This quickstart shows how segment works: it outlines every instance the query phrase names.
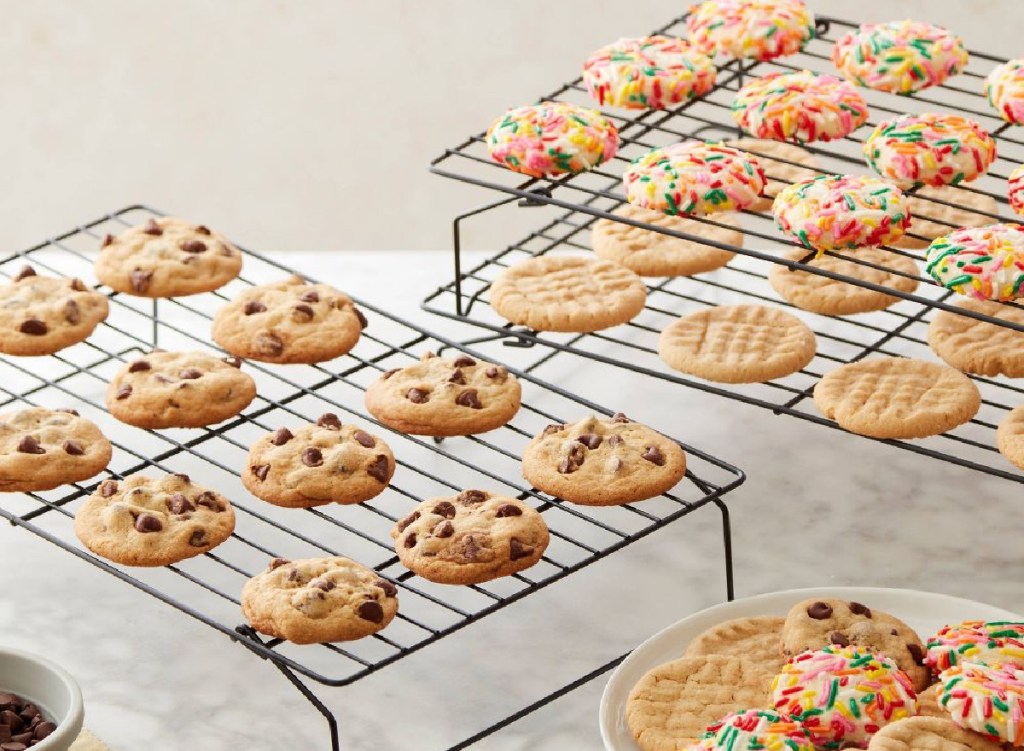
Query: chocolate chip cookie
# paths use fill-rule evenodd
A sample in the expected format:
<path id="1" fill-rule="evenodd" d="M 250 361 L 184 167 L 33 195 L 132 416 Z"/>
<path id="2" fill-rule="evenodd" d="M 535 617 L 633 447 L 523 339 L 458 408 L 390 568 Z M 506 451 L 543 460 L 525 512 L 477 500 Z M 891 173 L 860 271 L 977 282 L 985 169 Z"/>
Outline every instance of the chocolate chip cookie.
<path id="1" fill-rule="evenodd" d="M 326 284 L 309 284 L 296 275 L 279 282 L 250 288 L 219 310 L 214 319 L 212 335 L 215 342 L 229 352 L 239 357 L 281 364 L 322 362 L 344 355 L 353 348 L 366 324 L 366 319 L 348 296 Z"/>
<path id="2" fill-rule="evenodd" d="M 650 428 L 634 421 L 619 413 L 613 417 L 601 419 L 592 416 L 574 424 L 551 424 L 529 443 L 523 454 L 523 475 L 537 489 L 566 500 L 585 505 L 618 505 L 651 498 L 668 491 L 683 478 L 686 468 L 685 452 L 678 444 Z"/>
<path id="3" fill-rule="evenodd" d="M 124 565 L 152 567 L 167 565 L 205 553 L 225 541 L 235 528 L 235 515 L 230 503 L 220 494 L 195 484 L 185 474 L 171 474 L 158 479 L 136 474 L 120 480 L 105 479 L 79 509 L 75 516 L 75 532 L 81 542 L 96 555 Z"/>
<path id="4" fill-rule="evenodd" d="M 99 281 L 117 291 L 132 295 L 153 298 L 182 296 L 215 290 L 237 277 L 242 265 L 241 252 L 221 235 L 202 225 L 193 224 L 182 219 L 168 217 L 148 220 L 115 236 L 107 235 L 103 238 L 95 269 Z"/>
<path id="5" fill-rule="evenodd" d="M 301 644 L 354 640 L 380 631 L 391 622 L 398 610 L 397 589 L 393 583 L 380 577 L 376 572 L 344 557 L 291 560 L 274 558 L 266 570 L 250 579 L 243 589 L 241 599 L 242 611 L 252 627 L 263 634 Z"/>
<path id="6" fill-rule="evenodd" d="M 930 682 L 930 672 L 924 663 L 926 649 L 919 636 L 908 625 L 891 615 L 870 608 L 860 603 L 834 599 L 811 599 L 795 604 L 787 616 L 782 635 L 783 655 L 791 657 L 807 650 L 819 649 L 828 646 L 844 647 L 853 645 L 890 658 L 908 675 L 916 691 L 922 691 Z"/>
<path id="7" fill-rule="evenodd" d="M 221 359 L 204 353 L 155 351 L 125 365 L 116 375 L 107 390 L 106 404 L 111 414 L 122 422 L 139 427 L 153 429 L 180 427 L 200 427 L 217 423 L 236 415 L 252 401 L 256 394 L 256 386 L 252 378 L 240 370 L 240 362 L 235 358 Z"/>
<path id="8" fill-rule="evenodd" d="M 289 507 L 310 507 L 331 503 L 354 504 L 373 498 L 383 491 L 394 473 L 395 461 L 391 450 L 383 440 L 353 425 L 343 425 L 335 413 L 324 413 L 315 423 L 292 430 L 282 427 L 258 440 L 250 449 L 247 468 L 241 477 L 245 487 L 256 496 L 273 504 Z"/>
<path id="9" fill-rule="evenodd" d="M 506 424 L 519 411 L 521 394 L 520 382 L 503 367 L 462 355 L 452 359 L 442 358 L 427 352 L 420 361 L 400 369 L 387 371 L 364 392 L 367 409 L 381 422 L 398 431 L 409 434 L 436 436 L 466 435 L 486 432 Z"/>
<path id="10" fill-rule="evenodd" d="M 49 490 L 64 484 L 83 481 L 94 476 L 107 466 L 112 456 L 112 445 L 95 424 L 81 417 L 73 409 L 57 410 L 35 407 L 16 412 L 0 414 L 0 491 L 17 492 Z"/>
<path id="11" fill-rule="evenodd" d="M 406 516 L 397 522 L 391 531 L 397 553 L 403 565 L 425 579 L 443 584 L 476 584 L 512 574 L 530 567 L 539 561 L 549 542 L 548 528 L 540 513 L 521 501 L 479 490 L 465 490 L 454 496 L 433 498 L 419 504 Z"/>
<path id="12" fill-rule="evenodd" d="M 31 266 L 25 266 L 10 283 L 0 287 L 0 353 L 22 356 L 34 356 L 51 354 L 86 339 L 108 315 L 107 297 L 90 289 L 79 279 L 39 276 Z"/>

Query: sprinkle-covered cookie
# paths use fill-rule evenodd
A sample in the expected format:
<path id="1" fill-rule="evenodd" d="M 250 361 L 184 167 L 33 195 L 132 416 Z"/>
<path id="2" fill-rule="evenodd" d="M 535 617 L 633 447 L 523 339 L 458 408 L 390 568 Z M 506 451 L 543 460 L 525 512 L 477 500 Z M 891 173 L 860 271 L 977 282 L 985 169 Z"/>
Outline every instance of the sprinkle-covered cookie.
<path id="1" fill-rule="evenodd" d="M 940 26 L 908 20 L 883 23 L 866 23 L 837 40 L 832 52 L 832 61 L 846 78 L 862 86 L 899 94 L 908 94 L 926 87 L 940 85 L 948 78 L 957 74 L 968 64 L 968 54 L 960 38 Z"/>
<path id="2" fill-rule="evenodd" d="M 612 158 L 618 150 L 619 142 L 618 130 L 612 122 L 597 111 L 572 104 L 548 101 L 537 105 L 529 105 L 509 110 L 490 125 L 485 138 L 488 152 L 493 160 L 514 171 L 537 177 L 588 171 Z"/>
<path id="3" fill-rule="evenodd" d="M 0 352 L 11 355 L 28 356 L 52 354 L 68 346 L 85 340 L 108 315 L 108 304 L 106 296 L 87 288 L 80 279 L 59 278 L 37 275 L 32 266 L 24 266 L 10 283 L 0 286 Z"/>
<path id="4" fill-rule="evenodd" d="M 678 444 L 650 428 L 630 420 L 620 413 L 610 418 L 601 419 L 592 416 L 574 424 L 551 424 L 529 443 L 523 454 L 523 475 L 534 487 L 556 497 L 584 505 L 618 505 L 646 499 L 667 492 L 684 477 L 686 466 L 685 452 Z"/>
<path id="5" fill-rule="evenodd" d="M 34 407 L 0 415 L 0 492 L 24 492 L 48 490 L 64 484 L 84 481 L 94 476 L 107 466 L 112 456 L 112 445 L 96 425 L 71 409 L 53 410 L 40 407 Z"/>
<path id="6" fill-rule="evenodd" d="M 284 426 L 261 438 L 250 448 L 246 470 L 242 474 L 243 485 L 257 497 L 277 505 L 291 507 L 310 507 L 331 503 L 352 504 L 368 500 L 383 492 L 394 472 L 395 461 L 391 450 L 383 440 L 353 425 L 343 425 L 335 413 L 325 413 L 318 418 L 315 424 L 301 426 L 292 431 Z"/>
<path id="7" fill-rule="evenodd" d="M 1024 123 L 1024 59 L 1013 59 L 996 66 L 986 78 L 984 84 L 984 93 L 992 107 L 1008 122 L 1015 124 Z"/>
<path id="8" fill-rule="evenodd" d="M 944 626 L 934 635 L 927 640 L 926 664 L 938 673 L 954 666 L 969 662 L 986 664 L 992 662 L 1014 664 L 1024 669 L 1024 623 L 1001 621 L 988 622 L 975 620 Z"/>
<path id="9" fill-rule="evenodd" d="M 1002 326 L 940 309 L 935 315 L 928 327 L 927 340 L 933 351 L 951 366 L 967 373 L 990 376 L 1003 375 L 1013 378 L 1024 377 L 1024 333 Z M 965 299 L 957 305 L 958 308 L 1024 326 L 1024 311 L 1017 307 L 983 300 Z"/>
<path id="10" fill-rule="evenodd" d="M 949 715 L 944 712 L 942 716 L 921 716 L 906 718 L 886 726 L 873 736 L 868 746 L 869 751 L 1000 751 L 1001 747 L 997 744 L 972 732 L 963 730 L 949 719 Z"/>
<path id="11" fill-rule="evenodd" d="M 754 662 L 767 672 L 777 674 L 786 660 L 781 651 L 782 631 L 785 619 L 780 617 L 759 616 L 734 619 L 720 623 L 706 630 L 694 638 L 687 647 L 685 657 L 696 657 L 714 654 L 741 658 Z"/>
<path id="12" fill-rule="evenodd" d="M 757 138 L 802 143 L 832 140 L 846 136 L 866 121 L 868 110 L 863 98 L 854 86 L 833 76 L 805 70 L 791 73 L 773 72 L 749 82 L 738 91 L 732 105 L 733 118 L 742 129 Z"/>
<path id="13" fill-rule="evenodd" d="M 427 499 L 418 505 L 392 528 L 391 533 L 398 556 L 404 566 L 429 581 L 446 584 L 475 584 L 510 575 L 533 566 L 540 560 L 549 542 L 549 532 L 541 514 L 522 501 L 480 490 L 465 490 L 457 495 Z"/>
<path id="14" fill-rule="evenodd" d="M 325 362 L 345 354 L 354 347 L 367 320 L 347 295 L 328 285 L 307 283 L 297 275 L 279 282 L 249 288 L 217 312 L 213 322 L 212 336 L 215 342 L 229 352 L 239 357 L 280 364 Z"/>
<path id="15" fill-rule="evenodd" d="M 1009 301 L 1024 296 L 1024 224 L 993 224 L 985 227 L 959 229 L 932 242 L 926 253 L 926 270 L 940 285 L 964 295 L 983 300 Z"/>
<path id="16" fill-rule="evenodd" d="M 240 363 L 234 358 L 223 360 L 205 353 L 154 351 L 126 364 L 115 376 L 107 389 L 106 404 L 112 416 L 127 424 L 148 429 L 198 427 L 215 424 L 236 415 L 251 403 L 256 394 L 256 386 L 252 378 L 240 370 Z"/>
<path id="17" fill-rule="evenodd" d="M 521 387 L 518 380 L 503 367 L 462 355 L 450 359 L 440 357 L 428 352 L 417 362 L 399 369 L 387 371 L 365 391 L 365 402 L 368 410 L 381 422 L 400 432 L 419 435 L 442 436 L 467 435 L 486 432 L 502 426 L 512 419 L 520 407 Z"/>
<path id="18" fill-rule="evenodd" d="M 821 174 L 816 157 L 808 151 L 793 144 L 774 140 L 751 138 L 742 138 L 723 142 L 727 146 L 743 151 L 755 159 L 762 168 L 766 177 L 765 193 L 747 210 L 761 212 L 770 211 L 773 200 L 780 191 L 790 184 L 809 180 Z"/>
<path id="19" fill-rule="evenodd" d="M 193 483 L 185 474 L 170 474 L 158 479 L 136 474 L 120 480 L 105 479 L 75 514 L 75 533 L 83 544 L 96 555 L 124 565 L 150 567 L 168 565 L 209 551 L 226 540 L 234 530 L 235 516 L 230 503 L 222 495 Z"/>
<path id="20" fill-rule="evenodd" d="M 298 644 L 320 643 L 355 640 L 382 630 L 392 621 L 398 610 L 397 587 L 370 569 L 344 557 L 291 560 L 275 557 L 265 571 L 251 578 L 243 589 L 241 597 L 242 612 L 253 627 L 261 633 Z"/>
<path id="21" fill-rule="evenodd" d="M 203 225 L 194 224 L 181 219 L 166 217 L 148 220 L 144 224 L 133 227 L 116 236 L 106 235 L 101 242 L 101 249 L 95 264 L 96 275 L 100 282 L 119 292 L 144 297 L 174 297 L 215 290 L 238 276 L 242 263 L 241 252 L 224 237 Z"/>
<path id="22" fill-rule="evenodd" d="M 688 747 L 686 751 L 815 751 L 809 732 L 798 722 L 787 716 L 770 709 L 748 709 L 729 714 L 709 726 L 699 742 Z"/>
<path id="23" fill-rule="evenodd" d="M 1015 168 L 1008 177 L 1007 184 L 1007 196 L 1008 202 L 1011 208 L 1015 213 L 1024 215 L 1024 163 Z"/>
<path id="24" fill-rule="evenodd" d="M 754 59 L 764 61 L 797 53 L 815 34 L 815 19 L 802 0 L 707 0 L 692 8 L 687 20 L 690 43 L 710 56 L 718 53 L 729 57 Z"/>
<path id="25" fill-rule="evenodd" d="M 1015 408 L 1008 413 L 1000 424 L 997 430 L 997 448 L 1004 457 L 1015 466 L 1024 470 L 1024 405 Z"/>
<path id="26" fill-rule="evenodd" d="M 951 667 L 939 676 L 940 683 L 939 704 L 949 713 L 952 720 L 961 727 L 981 734 L 998 742 L 1019 746 L 1024 742 L 1024 670 L 1015 664 L 993 664 L 965 663 Z"/>

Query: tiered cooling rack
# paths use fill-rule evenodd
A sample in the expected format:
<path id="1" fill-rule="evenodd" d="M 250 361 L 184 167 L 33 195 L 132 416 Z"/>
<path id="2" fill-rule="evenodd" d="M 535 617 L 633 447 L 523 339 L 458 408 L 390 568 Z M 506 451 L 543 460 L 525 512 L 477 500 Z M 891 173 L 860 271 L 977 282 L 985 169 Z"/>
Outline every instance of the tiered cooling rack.
<path id="1" fill-rule="evenodd" d="M 99 425 L 114 443 L 114 456 L 104 476 L 44 493 L 9 494 L 0 499 L 0 516 L 219 631 L 276 666 L 328 720 L 333 750 L 339 749 L 338 726 L 332 712 L 303 679 L 329 686 L 347 686 L 601 559 L 707 504 L 719 508 L 724 538 L 727 597 L 732 598 L 732 566 L 728 511 L 721 497 L 744 482 L 742 471 L 689 445 L 687 478 L 672 492 L 637 505 L 606 508 L 575 507 L 535 491 L 521 480 L 520 454 L 527 441 L 547 424 L 612 412 L 526 373 L 511 369 L 523 382 L 523 408 L 509 425 L 484 435 L 435 441 L 392 432 L 365 412 L 363 392 L 383 371 L 416 361 L 423 352 L 456 348 L 480 358 L 477 353 L 357 299 L 369 322 L 357 346 L 346 356 L 322 365 L 276 366 L 247 361 L 242 367 L 256 379 L 259 396 L 242 414 L 219 425 L 197 430 L 145 431 L 118 423 L 105 412 L 102 399 L 108 382 L 123 363 L 156 346 L 173 350 L 208 350 L 212 313 L 246 286 L 278 280 L 293 272 L 276 262 L 246 250 L 242 277 L 214 293 L 157 301 L 111 293 L 111 315 L 88 340 L 48 358 L 0 358 L 0 388 L 4 412 L 31 406 L 72 407 Z M 100 481 L 149 469 L 184 473 L 232 499 L 238 524 L 230 540 L 202 556 L 156 570 L 114 566 L 82 549 L 71 529 L 75 512 Z M 526 500 L 542 512 L 551 532 L 551 543 L 542 561 L 523 573 L 477 586 L 456 587 L 434 584 L 414 576 L 397 560 L 388 531 L 418 501 L 468 487 L 482 487 Z M 388 628 L 372 637 L 349 643 L 300 646 L 261 637 L 242 622 L 238 598 L 244 582 L 276 556 L 295 558 L 341 554 L 366 564 L 399 585 L 400 613 Z M 384 434 L 398 461 L 394 481 L 382 495 L 358 506 L 324 506 L 304 510 L 279 508 L 252 498 L 238 479 L 252 441 L 274 428 L 312 421 L 327 410 Z M 112 213 L 2 261 L 0 274 L 9 279 L 27 262 L 41 273 L 93 280 L 92 261 L 100 239 L 160 214 L 137 205 Z M 481 737 L 522 715 L 517 713 L 475 737 Z"/>

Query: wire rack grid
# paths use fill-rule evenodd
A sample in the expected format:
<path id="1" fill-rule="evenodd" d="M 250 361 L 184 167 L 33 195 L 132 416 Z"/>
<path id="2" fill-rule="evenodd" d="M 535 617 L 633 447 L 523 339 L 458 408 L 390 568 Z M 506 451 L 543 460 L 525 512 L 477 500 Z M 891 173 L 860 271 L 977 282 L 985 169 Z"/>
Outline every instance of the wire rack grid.
<path id="1" fill-rule="evenodd" d="M 953 293 L 934 284 L 922 271 L 917 274 L 867 261 L 851 253 L 829 253 L 865 268 L 865 275 L 876 272 L 915 279 L 920 284 L 914 292 L 808 265 L 813 252 L 794 260 L 783 256 L 797 246 L 777 232 L 770 211 L 744 211 L 740 216 L 743 245 L 728 245 L 697 234 L 680 233 L 611 214 L 625 203 L 620 174 L 631 161 L 652 148 L 688 139 L 715 140 L 741 137 L 732 121 L 730 103 L 745 79 L 775 71 L 811 70 L 835 74 L 830 58 L 831 43 L 857 24 L 833 18 L 820 18 L 816 36 L 800 54 L 770 62 L 732 61 L 718 69 L 718 83 L 711 93 L 667 111 L 602 110 L 619 127 L 623 145 L 613 159 L 591 172 L 550 179 L 525 178 L 491 161 L 481 133 L 446 151 L 430 165 L 436 174 L 505 193 L 509 196 L 460 215 L 454 222 L 455 279 L 426 298 L 425 310 L 470 322 L 517 346 L 543 345 L 772 410 L 831 427 L 839 427 L 816 411 L 809 399 L 819 378 L 834 368 L 873 354 L 935 359 L 927 344 L 927 325 L 937 310 L 953 311 L 1003 327 L 1024 331 L 1021 324 L 956 307 Z M 513 326 L 493 312 L 488 303 L 489 286 L 503 269 L 527 258 L 550 253 L 591 251 L 590 230 L 600 217 L 735 252 L 735 257 L 725 268 L 693 277 L 649 279 L 646 310 L 627 324 L 587 335 L 551 334 Z M 798 374 L 765 384 L 732 387 L 713 384 L 672 372 L 657 356 L 657 334 L 679 316 L 703 306 L 744 303 L 779 304 L 808 323 L 817 334 L 818 350 L 815 360 Z M 1024 159 L 1024 140 L 990 108 L 982 95 L 982 79 L 1001 58 L 972 50 L 969 68 L 946 84 L 905 97 L 861 88 L 871 110 L 868 122 L 845 139 L 803 146 L 816 158 L 819 173 L 868 173 L 861 152 L 863 140 L 877 123 L 907 112 L 956 111 L 978 120 L 997 140 L 999 157 L 986 175 L 940 196 L 914 193 L 916 215 L 942 227 L 956 228 L 943 210 L 986 201 L 995 211 L 969 210 L 979 224 L 1009 220 L 1004 184 L 1010 170 Z M 944 435 L 919 442 L 887 440 L 883 442 L 1012 481 L 1024 482 L 1024 474 L 1013 470 L 996 452 L 994 431 L 1008 410 L 1024 402 L 1024 390 L 1005 377 L 974 377 L 982 395 L 982 407 L 974 420 Z M 802 270 L 901 298 L 885 311 L 842 317 L 820 315 L 799 310 L 777 297 L 766 280 L 773 264 Z M 461 226 L 466 219 L 514 204 L 547 214 L 541 227 L 466 272 L 461 268 Z M 543 97 L 595 107 L 578 77 Z M 686 37 L 685 15 L 654 32 Z M 924 251 L 886 246 L 887 251 L 920 264 Z M 752 154 L 808 169 L 778 156 L 748 149 Z M 710 226 L 727 227 L 712 216 L 694 219 Z M 782 184 L 790 181 L 773 172 L 769 162 L 768 177 Z M 923 246 L 929 238 L 910 229 L 910 236 Z"/>

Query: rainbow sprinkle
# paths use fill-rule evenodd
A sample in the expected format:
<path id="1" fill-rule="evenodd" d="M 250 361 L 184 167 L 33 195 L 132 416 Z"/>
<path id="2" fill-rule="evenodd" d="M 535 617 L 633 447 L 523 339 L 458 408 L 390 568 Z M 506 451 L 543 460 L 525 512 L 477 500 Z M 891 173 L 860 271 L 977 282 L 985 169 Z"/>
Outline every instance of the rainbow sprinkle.
<path id="1" fill-rule="evenodd" d="M 791 659 L 774 680 L 772 686 L 772 701 L 775 709 L 801 722 L 810 733 L 818 749 L 836 749 L 846 746 L 864 747 L 873 734 L 885 725 L 916 714 L 917 704 L 911 681 L 890 659 L 850 648 L 827 647 L 820 650 L 805 652 Z"/>
<path id="2" fill-rule="evenodd" d="M 716 70 L 711 59 L 682 40 L 663 36 L 653 36 L 635 39 L 621 39 L 594 52 L 583 65 L 583 80 L 589 93 L 602 105 L 639 109 L 645 108 L 660 109 L 703 95 L 713 88 L 716 78 Z"/>
<path id="3" fill-rule="evenodd" d="M 967 621 L 954 625 L 946 625 L 927 641 L 927 654 L 924 662 L 936 672 L 941 672 L 955 665 L 967 662 L 974 663 L 1013 663 L 1024 668 L 1024 623 L 1008 622 Z"/>
<path id="4" fill-rule="evenodd" d="M 692 142 L 675 144 L 661 149 L 655 149 L 636 159 L 623 175 L 627 201 L 643 208 L 661 211 L 670 215 L 703 215 L 717 212 L 738 210 L 751 206 L 764 191 L 765 179 L 763 171 L 754 158 L 744 152 L 719 144 Z"/>
<path id="5" fill-rule="evenodd" d="M 1024 123 L 1024 59 L 1014 59 L 997 66 L 986 78 L 984 84 L 984 93 L 992 107 L 996 109 L 1007 122 L 1018 124 Z"/>
<path id="6" fill-rule="evenodd" d="M 864 24 L 840 38 L 832 50 L 832 61 L 845 77 L 859 85 L 879 90 L 901 94 L 908 94 L 926 87 L 941 84 L 949 77 L 960 72 L 968 63 L 968 56 L 961 39 L 942 27 L 910 20 L 904 20 L 878 24 Z"/>
<path id="7" fill-rule="evenodd" d="M 989 134 L 977 122 L 958 115 L 930 113 L 916 115 L 908 114 L 879 124 L 863 144 L 863 152 L 870 167 L 884 177 L 891 179 L 904 188 L 916 185 L 946 185 L 972 181 L 985 172 L 996 158 L 996 144 Z"/>
<path id="8" fill-rule="evenodd" d="M 1007 189 L 1008 201 L 1011 208 L 1016 214 L 1024 214 L 1024 165 L 1020 165 L 1013 170 L 1008 177 Z"/>
<path id="9" fill-rule="evenodd" d="M 890 183 L 876 178 L 856 176 L 823 175 L 814 179 L 786 186 L 775 198 L 772 209 L 779 229 L 798 240 L 803 246 L 820 251 L 881 245 L 890 243 L 903 235 L 910 223 L 910 216 L 906 199 L 901 190 Z"/>
<path id="10" fill-rule="evenodd" d="M 1019 745 L 1024 741 L 1024 670 L 1013 664 L 992 663 L 987 665 L 967 662 L 947 669 L 939 675 L 941 686 L 938 695 L 938 704 L 949 712 L 952 720 L 959 725 L 997 740 Z"/>
<path id="11" fill-rule="evenodd" d="M 820 140 L 827 141 L 845 136 L 864 123 L 868 115 L 868 108 L 861 95 L 854 86 L 833 76 L 819 74 L 805 70 L 793 73 L 775 72 L 749 82 L 739 90 L 732 105 L 733 117 L 741 128 L 759 138 L 805 143 Z"/>
<path id="12" fill-rule="evenodd" d="M 1024 226 L 1017 224 L 995 224 L 978 228 L 962 228 L 933 241 L 926 252 L 926 270 L 941 285 L 964 295 L 983 300 L 1009 301 L 1024 296 Z"/>
<path id="13" fill-rule="evenodd" d="M 536 177 L 587 171 L 613 157 L 619 147 L 619 134 L 613 123 L 595 110 L 561 102 L 544 102 L 540 104 L 511 109 L 492 123 L 485 138 L 489 154 L 494 160 L 515 171 Z"/>
<path id="14" fill-rule="evenodd" d="M 789 717 L 772 710 L 751 709 L 730 714 L 708 727 L 706 732 L 698 742 L 689 746 L 688 751 L 815 751 L 809 732 L 800 723 Z"/>
<path id="15" fill-rule="evenodd" d="M 717 53 L 736 58 L 752 58 L 763 61 L 799 52 L 807 41 L 813 38 L 815 33 L 815 21 L 802 0 L 708 0 L 699 5 L 691 6 L 687 24 L 690 43 L 710 56 Z"/>

